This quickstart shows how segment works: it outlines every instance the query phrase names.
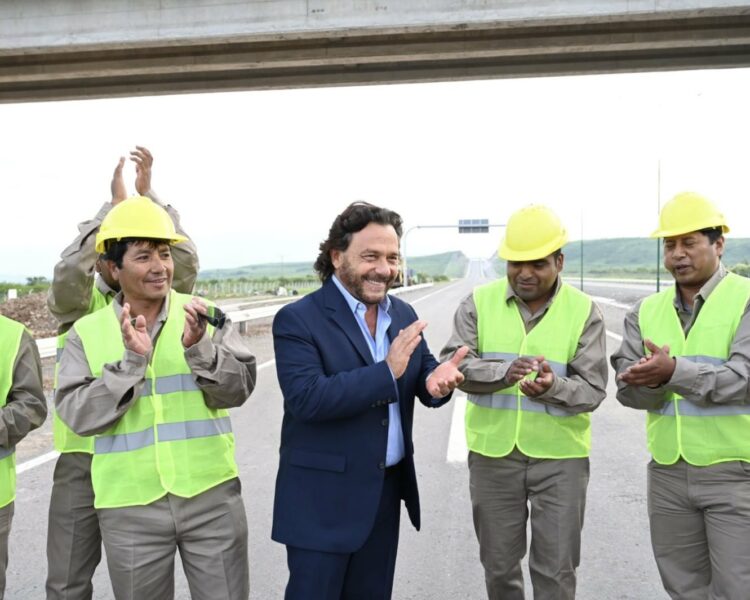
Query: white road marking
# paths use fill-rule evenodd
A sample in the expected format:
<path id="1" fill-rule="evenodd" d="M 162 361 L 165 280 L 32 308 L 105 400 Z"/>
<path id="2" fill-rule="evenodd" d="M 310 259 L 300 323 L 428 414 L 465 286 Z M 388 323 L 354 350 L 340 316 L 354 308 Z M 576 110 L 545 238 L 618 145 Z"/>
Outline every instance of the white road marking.
<path id="1" fill-rule="evenodd" d="M 39 456 L 33 459 L 27 461 L 17 466 L 16 473 L 19 474 L 56 459 L 60 454 L 60 453 L 56 451 L 52 451 L 45 454 Z"/>
<path id="2" fill-rule="evenodd" d="M 415 304 L 447 290 L 457 285 L 462 281 L 460 280 L 446 287 L 441 288 L 436 291 L 409 302 L 409 304 Z"/>
<path id="3" fill-rule="evenodd" d="M 628 310 L 633 307 L 631 305 L 622 303 L 610 298 L 605 297 L 593 296 L 589 296 L 596 302 L 602 304 L 606 304 L 614 307 L 623 309 Z"/>
<path id="4" fill-rule="evenodd" d="M 465 393 L 456 390 L 452 398 L 453 406 L 453 411 L 446 460 L 449 463 L 465 463 L 467 459 L 468 449 L 466 443 L 464 425 L 464 418 L 467 400 Z"/>

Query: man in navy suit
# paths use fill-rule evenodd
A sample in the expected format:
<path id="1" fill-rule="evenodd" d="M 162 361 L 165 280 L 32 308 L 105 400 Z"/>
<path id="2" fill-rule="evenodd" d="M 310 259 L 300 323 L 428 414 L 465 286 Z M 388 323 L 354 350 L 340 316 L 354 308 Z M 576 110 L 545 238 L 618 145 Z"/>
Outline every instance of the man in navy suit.
<path id="1" fill-rule="evenodd" d="M 419 530 L 420 512 L 411 436 L 415 395 L 429 408 L 444 405 L 463 378 L 457 367 L 468 349 L 460 348 L 451 360 L 438 364 L 420 334 L 426 326 L 409 304 L 386 294 L 398 275 L 401 219 L 395 212 L 357 201 L 335 219 L 314 266 L 323 282 L 321 289 L 280 310 L 272 324 L 278 377 L 284 400 L 279 467 L 276 484 L 272 538 L 286 546 L 290 574 L 285 596 L 287 600 L 339 600 L 390 599 L 398 544 L 401 498 L 405 503 L 412 524 Z"/>

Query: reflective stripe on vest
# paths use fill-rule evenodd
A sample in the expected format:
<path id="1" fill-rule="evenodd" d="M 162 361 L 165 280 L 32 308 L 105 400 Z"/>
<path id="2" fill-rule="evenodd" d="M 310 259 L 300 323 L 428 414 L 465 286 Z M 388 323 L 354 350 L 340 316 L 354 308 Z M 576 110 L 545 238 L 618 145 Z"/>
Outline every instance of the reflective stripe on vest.
<path id="1" fill-rule="evenodd" d="M 159 441 L 163 442 L 190 439 L 231 433 L 232 429 L 229 417 L 211 419 L 178 423 L 157 424 L 157 433 Z M 103 454 L 136 450 L 155 444 L 154 428 L 149 428 L 138 432 L 102 437 L 98 437 L 95 442 L 95 454 Z"/>
<path id="2" fill-rule="evenodd" d="M 81 452 L 93 454 L 93 438 L 80 436 L 74 433 L 59 417 L 55 411 L 53 415 L 53 437 L 55 450 L 62 453 Z M 90 314 L 108 306 L 112 300 L 112 296 L 103 294 L 94 282 L 92 288 L 91 297 L 87 313 Z M 67 333 L 57 336 L 56 358 L 53 387 L 57 389 L 57 375 Z"/>
<path id="3" fill-rule="evenodd" d="M 23 325 L 0 315 L 0 408 L 6 405 L 8 395 L 12 387 L 13 379 L 13 371 L 18 354 L 23 333 L 25 329 Z M 0 445 L 0 508 L 4 507 L 14 501 L 16 489 L 15 453 L 15 447 L 7 448 Z"/>
<path id="4" fill-rule="evenodd" d="M 750 405 L 720 405 L 700 406 L 673 393 L 660 410 L 649 410 L 647 417 L 648 447 L 655 461 L 661 464 L 672 464 L 681 458 L 693 465 L 704 466 L 731 460 L 742 460 L 750 462 Z M 639 311 L 639 325 L 643 339 L 649 338 L 660 346 L 669 345 L 671 355 L 698 363 L 721 366 L 729 356 L 732 342 L 750 297 L 750 280 L 728 273 L 706 299 L 686 338 L 674 305 L 676 289 L 671 288 L 644 299 Z"/>
<path id="5" fill-rule="evenodd" d="M 148 504 L 169 493 L 184 497 L 191 497 L 238 475 L 234 455 L 234 440 L 227 410 L 209 409 L 185 359 L 181 339 L 185 321 L 184 305 L 192 298 L 172 291 L 169 298 L 168 316 L 157 339 L 145 380 L 139 396 L 115 425 L 95 439 L 92 478 L 97 509 Z M 101 373 L 101 365 L 120 360 L 124 351 L 119 323 L 113 311 L 101 311 L 80 320 L 75 327 L 81 339 L 91 371 L 97 376 Z M 208 336 L 214 329 L 209 327 Z"/>
<path id="6" fill-rule="evenodd" d="M 588 456 L 590 444 L 590 414 L 579 414 L 525 397 L 515 385 L 489 394 L 469 394 L 465 420 L 467 443 L 470 450 L 488 456 L 498 457 L 507 455 L 516 447 L 526 455 L 541 458 L 564 458 Z M 521 356 L 544 355 L 557 377 L 568 376 L 568 362 L 574 357 L 581 333 L 591 311 L 591 299 L 564 283 L 543 318 L 527 333 L 515 301 L 506 302 L 507 278 L 475 288 L 474 297 L 477 314 L 478 353 L 484 359 L 500 359 L 509 362 Z"/>

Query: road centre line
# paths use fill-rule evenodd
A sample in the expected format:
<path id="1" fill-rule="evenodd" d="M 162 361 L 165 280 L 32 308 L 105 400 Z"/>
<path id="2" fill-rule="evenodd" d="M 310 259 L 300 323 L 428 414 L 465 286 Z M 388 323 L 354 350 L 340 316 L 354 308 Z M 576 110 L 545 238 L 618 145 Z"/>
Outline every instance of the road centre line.
<path id="1" fill-rule="evenodd" d="M 467 461 L 468 449 L 466 443 L 464 427 L 464 418 L 467 400 L 464 392 L 456 390 L 452 398 L 453 404 L 453 409 L 446 459 L 446 463 L 464 463 Z"/>
<path id="2" fill-rule="evenodd" d="M 16 472 L 17 475 L 35 468 L 48 462 L 56 459 L 60 454 L 58 451 L 52 451 L 41 455 L 17 465 Z M 271 359 L 261 364 L 256 366 L 256 372 L 262 370 L 275 364 L 275 359 Z"/>
<path id="3" fill-rule="evenodd" d="M 407 303 L 411 304 L 415 304 L 447 290 L 459 284 L 460 280 L 446 287 L 441 288 L 431 293 L 414 300 Z"/>

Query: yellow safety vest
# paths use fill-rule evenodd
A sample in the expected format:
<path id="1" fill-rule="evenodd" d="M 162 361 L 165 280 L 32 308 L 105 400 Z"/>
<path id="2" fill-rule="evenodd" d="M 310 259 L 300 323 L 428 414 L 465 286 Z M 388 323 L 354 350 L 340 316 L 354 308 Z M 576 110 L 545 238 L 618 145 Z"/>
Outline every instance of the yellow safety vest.
<path id="1" fill-rule="evenodd" d="M 81 452 L 93 454 L 93 438 L 80 436 L 74 433 L 59 417 L 55 411 L 53 418 L 53 432 L 54 446 L 57 451 L 62 453 Z M 105 295 L 94 284 L 92 291 L 88 315 L 109 305 L 112 301 L 112 297 Z M 57 336 L 57 346 L 54 376 L 54 387 L 57 388 L 57 382 L 59 363 L 67 336 L 67 332 Z"/>
<path id="2" fill-rule="evenodd" d="M 170 493 L 184 497 L 192 497 L 236 476 L 238 472 L 234 457 L 234 441 L 228 410 L 209 408 L 184 357 L 184 349 L 181 342 L 185 321 L 184 305 L 190 301 L 191 296 L 170 291 L 168 317 L 158 338 L 147 370 L 145 384 L 140 396 L 116 424 L 104 433 L 95 437 L 92 476 L 96 508 L 110 508 L 148 504 Z M 74 326 L 82 342 L 90 369 L 95 377 L 101 376 L 102 365 L 120 360 L 124 352 L 119 322 L 113 309 L 98 311 L 79 320 Z"/>
<path id="3" fill-rule="evenodd" d="M 731 405 L 699 406 L 673 393 L 661 410 L 648 412 L 647 423 L 648 447 L 655 461 L 661 464 L 673 464 L 681 458 L 693 465 L 702 466 L 733 460 L 750 461 L 750 405 Z M 698 363 L 721 365 L 728 359 L 732 342 L 750 296 L 750 280 L 730 273 L 722 279 L 706 300 L 686 338 L 674 305 L 676 289 L 670 288 L 645 299 L 641 305 L 638 317 L 642 338 L 651 340 L 659 346 L 669 345 L 671 355 Z"/>
<path id="4" fill-rule="evenodd" d="M 14 366 L 18 355 L 22 335 L 25 329 L 23 325 L 0 315 L 0 409 L 6 405 L 8 395 L 12 387 Z M 0 508 L 4 507 L 14 501 L 16 488 L 15 453 L 15 447 L 9 448 L 0 446 Z"/>
<path id="5" fill-rule="evenodd" d="M 538 458 L 568 458 L 588 456 L 590 451 L 590 413 L 577 414 L 538 402 L 523 395 L 517 384 L 490 394 L 469 394 L 465 419 L 467 446 L 472 451 L 486 456 L 499 457 L 507 455 L 516 447 L 527 456 Z M 591 310 L 591 301 L 589 297 L 567 284 L 563 284 L 543 317 L 527 335 L 522 317 L 515 302 L 506 302 L 507 278 L 477 287 L 474 291 L 474 300 L 477 312 L 478 351 L 481 358 L 501 358 L 509 362 L 519 357 L 543 355 L 558 378 L 568 375 L 568 364 L 575 354 L 580 337 Z"/>

